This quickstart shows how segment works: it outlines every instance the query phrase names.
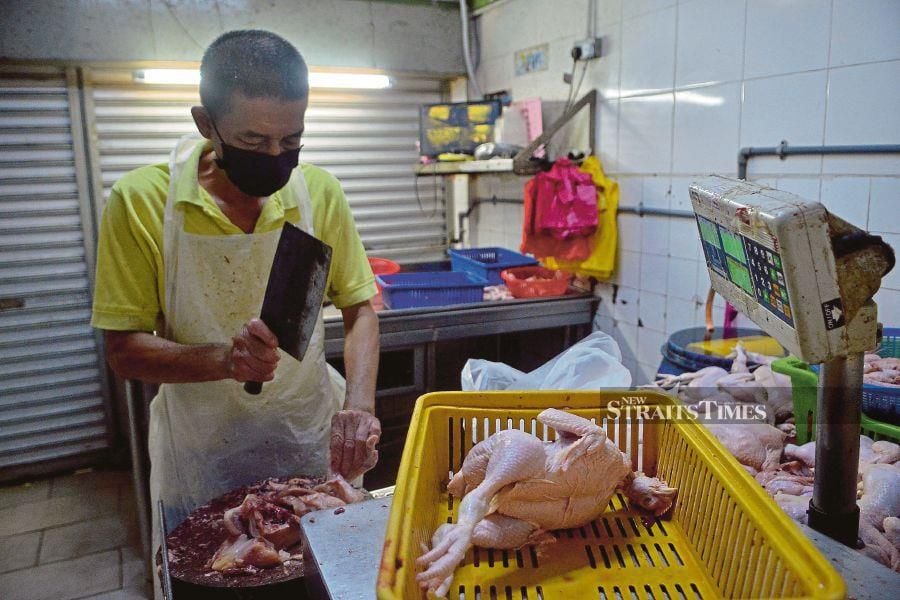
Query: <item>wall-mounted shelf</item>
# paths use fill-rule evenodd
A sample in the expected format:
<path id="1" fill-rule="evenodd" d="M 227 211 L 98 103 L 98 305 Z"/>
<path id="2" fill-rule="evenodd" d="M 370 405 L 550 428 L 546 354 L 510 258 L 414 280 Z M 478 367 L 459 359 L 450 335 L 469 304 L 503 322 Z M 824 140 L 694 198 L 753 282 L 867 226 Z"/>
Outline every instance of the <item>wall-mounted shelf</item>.
<path id="1" fill-rule="evenodd" d="M 428 164 L 418 164 L 414 166 L 414 172 L 420 176 L 428 176 L 481 173 L 490 173 L 513 172 L 513 158 L 496 158 L 487 160 L 479 160 L 436 162 Z"/>
<path id="2" fill-rule="evenodd" d="M 565 125 L 585 106 L 589 106 L 590 118 L 589 127 L 592 151 L 596 121 L 596 104 L 597 94 L 596 90 L 591 90 L 576 102 L 548 128 L 513 158 L 509 159 L 498 158 L 481 161 L 475 160 L 466 161 L 438 162 L 425 165 L 415 165 L 414 171 L 417 176 L 432 176 L 462 174 L 497 173 L 512 172 L 518 175 L 530 175 L 540 171 L 540 161 L 533 159 L 533 155 L 536 150 L 547 143 L 554 134 Z"/>

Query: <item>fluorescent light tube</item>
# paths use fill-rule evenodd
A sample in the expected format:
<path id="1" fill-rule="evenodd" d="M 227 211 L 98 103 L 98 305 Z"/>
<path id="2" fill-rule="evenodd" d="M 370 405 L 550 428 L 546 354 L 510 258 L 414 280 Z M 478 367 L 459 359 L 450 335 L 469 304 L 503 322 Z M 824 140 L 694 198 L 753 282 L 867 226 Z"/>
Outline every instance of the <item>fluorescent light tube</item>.
<path id="1" fill-rule="evenodd" d="M 379 74 L 350 73 L 309 72 L 309 83 L 311 87 L 326 88 L 348 88 L 381 89 L 391 87 L 391 81 L 388 76 Z"/>
<path id="2" fill-rule="evenodd" d="M 366 73 L 332 72 L 310 72 L 309 77 L 310 87 L 328 88 L 384 89 L 391 86 L 391 80 L 387 75 Z M 197 85 L 200 80 L 199 70 L 193 69 L 146 69 L 135 71 L 134 80 L 141 83 L 152 84 Z"/>
<path id="3" fill-rule="evenodd" d="M 200 72 L 196 69 L 147 69 L 134 72 L 134 80 L 141 83 L 154 84 L 198 85 L 200 80 Z"/>

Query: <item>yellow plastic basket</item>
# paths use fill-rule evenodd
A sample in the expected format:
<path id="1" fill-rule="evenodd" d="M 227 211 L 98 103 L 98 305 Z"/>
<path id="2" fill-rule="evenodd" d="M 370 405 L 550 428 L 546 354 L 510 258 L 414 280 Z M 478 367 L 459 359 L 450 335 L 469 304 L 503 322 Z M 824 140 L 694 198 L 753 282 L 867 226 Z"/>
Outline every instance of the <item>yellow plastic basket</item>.
<path id="1" fill-rule="evenodd" d="M 426 597 L 415 582 L 415 561 L 438 525 L 455 520 L 457 503 L 447 493 L 444 486 L 474 443 L 502 429 L 518 428 L 550 440 L 555 434 L 534 419 L 546 407 L 567 408 L 602 425 L 616 445 L 630 456 L 634 468 L 662 478 L 680 490 L 676 503 L 667 520 L 649 519 L 616 494 L 602 517 L 584 527 L 556 532 L 557 542 L 541 557 L 530 547 L 509 551 L 472 548 L 457 569 L 448 598 L 471 600 L 598 600 L 736 598 L 843 598 L 847 591 L 841 578 L 814 546 L 707 430 L 698 424 L 668 421 L 663 414 L 631 420 L 610 411 L 627 396 L 639 396 L 649 408 L 673 406 L 673 400 L 662 393 L 642 392 L 494 392 L 482 393 L 442 392 L 419 397 L 403 454 L 377 582 L 379 600 L 410 600 Z"/>

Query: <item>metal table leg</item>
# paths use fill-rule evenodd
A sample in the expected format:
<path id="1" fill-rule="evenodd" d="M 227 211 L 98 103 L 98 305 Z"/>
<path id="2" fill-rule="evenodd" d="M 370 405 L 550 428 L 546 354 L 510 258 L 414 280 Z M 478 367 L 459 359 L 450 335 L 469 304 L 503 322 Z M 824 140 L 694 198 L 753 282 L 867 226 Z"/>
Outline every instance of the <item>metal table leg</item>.
<path id="1" fill-rule="evenodd" d="M 146 452 L 147 444 L 144 433 L 144 411 L 145 403 L 143 385 L 140 381 L 128 380 L 126 384 L 126 402 L 127 406 L 131 457 L 134 489 L 138 515 L 138 521 L 142 547 L 148 575 L 153 573 L 151 526 L 151 514 L 148 473 L 145 467 L 144 457 Z"/>
<path id="2" fill-rule="evenodd" d="M 808 513 L 810 527 L 854 548 L 857 543 L 859 519 L 859 509 L 857 505 L 857 483 L 860 443 L 860 411 L 863 368 L 863 353 L 857 353 L 849 356 L 836 358 L 823 364 L 821 369 L 817 405 L 818 420 L 816 444 L 816 467 L 813 494 Z"/>

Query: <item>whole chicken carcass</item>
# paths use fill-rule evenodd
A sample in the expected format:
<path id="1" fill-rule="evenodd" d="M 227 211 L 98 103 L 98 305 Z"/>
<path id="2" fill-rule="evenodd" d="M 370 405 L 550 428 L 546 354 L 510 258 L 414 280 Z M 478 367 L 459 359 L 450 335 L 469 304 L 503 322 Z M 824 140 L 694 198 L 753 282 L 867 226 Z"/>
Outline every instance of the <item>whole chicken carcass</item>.
<path id="1" fill-rule="evenodd" d="M 705 425 L 716 437 L 752 475 L 762 471 L 775 470 L 781 462 L 781 455 L 784 449 L 785 433 L 770 425 L 762 423 L 737 423 L 731 424 L 711 423 Z"/>
<path id="2" fill-rule="evenodd" d="M 867 470 L 863 480 L 863 496 L 858 502 L 860 510 L 859 537 L 867 544 L 877 548 L 876 555 L 882 556 L 882 562 L 894 570 L 900 572 L 900 550 L 893 542 L 897 536 L 894 530 L 896 525 L 892 518 L 900 517 L 900 467 L 888 464 L 874 464 Z"/>
<path id="3" fill-rule="evenodd" d="M 461 469 L 449 483 L 448 490 L 453 496 L 462 497 L 456 524 L 442 524 L 432 536 L 432 548 L 417 560 L 418 567 L 426 569 L 416 577 L 419 584 L 443 598 L 449 588 L 456 567 L 472 545 L 489 548 L 510 549 L 533 543 L 551 543 L 555 539 L 547 530 L 581 526 L 595 520 L 605 509 L 616 488 L 621 487 L 630 501 L 658 516 L 667 511 L 674 501 L 675 490 L 662 481 L 632 471 L 628 457 L 608 439 L 604 430 L 587 419 L 556 409 L 547 409 L 538 415 L 537 420 L 557 431 L 557 440 L 545 442 L 525 432 L 514 429 L 501 431 L 478 443 L 467 455 Z"/>

